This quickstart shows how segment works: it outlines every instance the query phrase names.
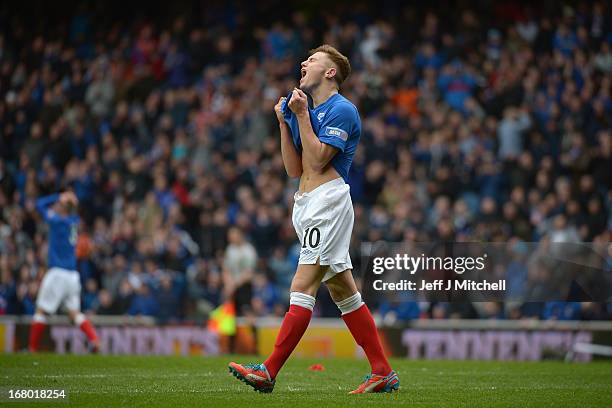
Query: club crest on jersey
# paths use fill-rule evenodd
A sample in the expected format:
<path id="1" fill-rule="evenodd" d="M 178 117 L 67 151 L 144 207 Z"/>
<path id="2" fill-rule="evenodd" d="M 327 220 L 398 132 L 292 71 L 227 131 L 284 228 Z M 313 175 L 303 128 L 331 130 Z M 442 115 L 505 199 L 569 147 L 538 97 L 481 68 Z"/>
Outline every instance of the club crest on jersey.
<path id="1" fill-rule="evenodd" d="M 335 127 L 329 127 L 329 126 L 325 128 L 325 135 L 339 138 L 345 141 L 348 139 L 348 133 L 343 130 L 339 128 Z"/>
<path id="2" fill-rule="evenodd" d="M 321 122 L 326 113 L 327 112 L 321 112 L 317 114 L 317 118 L 319 122 Z"/>

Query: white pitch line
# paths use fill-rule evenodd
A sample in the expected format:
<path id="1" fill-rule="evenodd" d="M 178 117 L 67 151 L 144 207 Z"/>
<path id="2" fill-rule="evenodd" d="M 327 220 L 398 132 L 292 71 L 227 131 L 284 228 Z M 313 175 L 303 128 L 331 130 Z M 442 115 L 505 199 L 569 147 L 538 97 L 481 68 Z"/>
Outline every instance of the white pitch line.
<path id="1" fill-rule="evenodd" d="M 152 374 L 148 375 L 144 374 L 59 374 L 55 375 L 51 374 L 42 374 L 40 375 L 32 374 L 21 376 L 24 378 L 96 378 L 110 378 L 108 377 L 117 378 L 125 377 L 134 378 L 173 378 L 196 377 L 209 377 L 213 375 L 212 373 L 203 373 L 199 374 L 185 373 L 179 373 L 175 374 Z M 9 378 L 9 376 L 5 376 L 5 378 Z"/>

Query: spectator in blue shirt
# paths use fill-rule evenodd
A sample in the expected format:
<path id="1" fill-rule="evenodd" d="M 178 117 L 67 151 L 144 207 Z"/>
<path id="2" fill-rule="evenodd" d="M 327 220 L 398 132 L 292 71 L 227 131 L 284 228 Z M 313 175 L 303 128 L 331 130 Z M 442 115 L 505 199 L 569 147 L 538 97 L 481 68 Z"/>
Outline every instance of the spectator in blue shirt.
<path id="1" fill-rule="evenodd" d="M 159 311 L 159 303 L 147 284 L 142 284 L 133 297 L 127 313 L 132 316 L 149 316 L 154 317 L 158 315 Z"/>
<path id="2" fill-rule="evenodd" d="M 167 273 L 160 277 L 159 287 L 155 295 L 158 306 L 159 304 L 157 318 L 160 323 L 165 323 L 175 321 L 179 319 L 180 315 L 181 297 L 177 287 L 174 283 L 171 276 Z"/>

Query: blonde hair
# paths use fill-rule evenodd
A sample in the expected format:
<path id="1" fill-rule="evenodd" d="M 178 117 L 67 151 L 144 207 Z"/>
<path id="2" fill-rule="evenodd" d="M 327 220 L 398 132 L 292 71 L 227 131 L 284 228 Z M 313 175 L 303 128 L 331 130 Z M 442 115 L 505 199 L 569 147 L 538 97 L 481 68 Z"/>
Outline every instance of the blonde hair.
<path id="1" fill-rule="evenodd" d="M 319 52 L 325 53 L 336 66 L 338 68 L 334 77 L 338 87 L 347 79 L 351 72 L 351 68 L 350 63 L 347 57 L 341 53 L 334 47 L 328 44 L 324 44 L 320 46 L 309 51 L 309 56 Z"/>

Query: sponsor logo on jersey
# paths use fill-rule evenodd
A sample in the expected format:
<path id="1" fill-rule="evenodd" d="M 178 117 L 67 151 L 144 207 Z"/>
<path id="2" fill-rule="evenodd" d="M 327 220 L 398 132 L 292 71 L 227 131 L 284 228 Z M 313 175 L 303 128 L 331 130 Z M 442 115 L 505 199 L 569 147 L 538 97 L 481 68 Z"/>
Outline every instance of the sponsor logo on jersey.
<path id="1" fill-rule="evenodd" d="M 333 127 L 329 127 L 329 126 L 325 128 L 325 135 L 333 137 L 337 137 L 345 141 L 348 139 L 348 133 L 343 130 L 339 128 Z"/>
<path id="2" fill-rule="evenodd" d="M 320 123 L 324 117 L 326 113 L 327 112 L 321 112 L 317 114 L 317 118 Z"/>

